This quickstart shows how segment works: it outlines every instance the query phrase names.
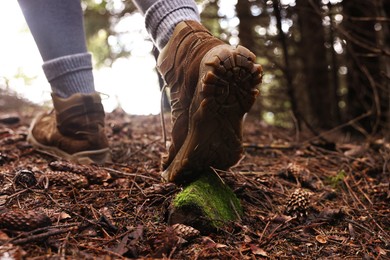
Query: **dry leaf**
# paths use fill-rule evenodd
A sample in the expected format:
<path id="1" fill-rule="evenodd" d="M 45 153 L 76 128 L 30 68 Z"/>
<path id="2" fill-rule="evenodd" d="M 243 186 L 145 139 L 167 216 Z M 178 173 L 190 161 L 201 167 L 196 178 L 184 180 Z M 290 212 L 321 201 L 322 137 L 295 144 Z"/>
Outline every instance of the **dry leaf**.
<path id="1" fill-rule="evenodd" d="M 355 238 L 356 237 L 354 228 L 352 224 L 350 223 L 348 223 L 348 228 L 351 239 L 354 240 Z"/>
<path id="2" fill-rule="evenodd" d="M 15 259 L 25 259 L 26 254 L 28 254 L 20 247 L 9 243 L 0 246 L 0 259 L 7 259 L 11 260 Z"/>
<path id="3" fill-rule="evenodd" d="M 88 228 L 88 229 L 83 230 L 80 235 L 84 237 L 97 237 L 98 235 L 97 231 L 96 230 L 92 228 Z"/>
<path id="4" fill-rule="evenodd" d="M 248 235 L 244 235 L 244 242 L 248 243 L 252 242 L 252 240 Z"/>
<path id="5" fill-rule="evenodd" d="M 267 257 L 268 256 L 267 252 L 264 251 L 264 250 L 253 244 L 251 244 L 250 247 L 253 254 L 258 255 L 265 257 Z"/>
<path id="6" fill-rule="evenodd" d="M 316 237 L 316 241 L 322 244 L 326 244 L 327 242 L 327 237 L 323 235 L 317 235 Z"/>
<path id="7" fill-rule="evenodd" d="M 376 251 L 381 255 L 382 255 L 386 256 L 387 254 L 386 250 L 383 249 L 379 247 L 376 247 Z"/>
<path id="8" fill-rule="evenodd" d="M 8 197 L 8 195 L 1 195 L 0 198 L 0 206 L 5 205 L 7 201 Z"/>
<path id="9" fill-rule="evenodd" d="M 9 236 L 5 233 L 1 231 L 0 232 L 0 241 L 5 241 L 9 239 Z"/>
<path id="10" fill-rule="evenodd" d="M 219 243 L 216 243 L 215 249 L 216 248 L 226 248 L 227 246 L 227 245 Z"/>
<path id="11" fill-rule="evenodd" d="M 59 215 L 59 219 L 62 220 L 66 219 L 70 219 L 71 217 L 68 213 L 64 212 L 61 212 Z"/>

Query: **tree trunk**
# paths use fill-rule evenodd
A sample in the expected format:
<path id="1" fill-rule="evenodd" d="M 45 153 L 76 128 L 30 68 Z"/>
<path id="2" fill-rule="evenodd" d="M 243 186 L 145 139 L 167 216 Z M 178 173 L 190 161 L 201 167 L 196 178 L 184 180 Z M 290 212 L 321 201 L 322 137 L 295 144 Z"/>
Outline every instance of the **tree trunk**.
<path id="1" fill-rule="evenodd" d="M 378 28 L 377 22 L 373 19 L 377 16 L 375 2 L 377 1 L 364 1 L 350 0 L 342 2 L 345 16 L 343 22 L 343 33 L 347 43 L 347 51 L 346 56 L 348 71 L 347 80 L 348 88 L 347 107 L 350 120 L 368 112 L 370 115 L 359 121 L 360 125 L 365 133 L 376 133 L 380 127 L 385 117 L 383 111 L 384 107 L 389 105 L 385 100 L 384 96 L 388 95 L 388 88 L 386 93 L 380 90 L 384 86 L 381 86 L 381 59 L 382 51 L 378 45 L 377 33 L 374 28 Z"/>
<path id="2" fill-rule="evenodd" d="M 377 31 L 377 41 L 378 47 L 386 52 L 387 54 L 382 54 L 380 57 L 381 76 L 380 87 L 380 92 L 384 94 L 379 96 L 383 97 L 382 98 L 382 115 L 381 124 L 383 127 L 383 131 L 387 140 L 390 140 L 390 58 L 388 57 L 390 52 L 390 30 L 388 22 L 381 21 L 377 24 L 380 24 L 380 30 Z M 376 11 L 377 17 L 390 17 L 390 2 L 382 0 L 375 0 Z"/>
<path id="3" fill-rule="evenodd" d="M 300 124 L 300 120 L 302 119 L 306 122 L 304 118 L 301 118 L 300 113 L 297 108 L 296 97 L 294 89 L 292 76 L 290 63 L 287 42 L 286 37 L 282 29 L 282 19 L 280 7 L 280 2 L 277 0 L 273 0 L 273 5 L 275 17 L 276 17 L 278 33 L 279 38 L 282 48 L 285 68 L 284 72 L 287 84 L 287 92 L 290 99 L 291 105 L 291 110 L 295 119 L 297 120 L 297 126 L 300 130 L 301 125 Z"/>
<path id="4" fill-rule="evenodd" d="M 240 22 L 238 27 L 239 33 L 240 44 L 244 46 L 249 49 L 253 48 L 255 44 L 254 30 L 253 19 L 252 15 L 250 11 L 250 2 L 247 0 L 239 0 L 241 1 L 237 1 L 236 7 L 237 17 L 238 17 Z"/>
<path id="5" fill-rule="evenodd" d="M 338 102 L 336 86 L 330 84 L 328 65 L 327 49 L 325 47 L 325 33 L 321 16 L 315 11 L 320 9 L 320 0 L 311 1 L 299 0 L 297 2 L 298 19 L 301 33 L 300 50 L 300 55 L 303 62 L 303 67 L 304 75 L 302 83 L 309 97 L 309 102 L 304 110 L 309 121 L 313 126 L 326 129 L 334 127 L 339 123 L 338 116 Z"/>

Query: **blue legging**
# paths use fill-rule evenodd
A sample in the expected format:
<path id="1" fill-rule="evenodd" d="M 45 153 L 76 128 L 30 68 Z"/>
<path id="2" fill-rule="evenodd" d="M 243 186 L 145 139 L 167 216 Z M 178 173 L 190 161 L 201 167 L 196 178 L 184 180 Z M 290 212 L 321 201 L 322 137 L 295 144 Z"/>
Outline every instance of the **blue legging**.
<path id="1" fill-rule="evenodd" d="M 87 52 L 83 19 L 83 12 L 80 4 L 80 0 L 18 0 L 20 6 L 43 60 L 46 61 L 60 57 L 75 54 Z"/>
<path id="2" fill-rule="evenodd" d="M 80 0 L 18 0 L 20 6 L 22 10 L 28 25 L 40 52 L 43 60 L 46 61 L 60 57 L 87 52 L 82 7 L 81 9 Z M 159 0 L 132 0 L 142 14 L 145 14 L 148 9 Z M 178 3 L 184 5 L 188 10 L 188 2 L 195 5 L 191 0 L 189 1 L 178 1 Z M 172 6 L 167 5 L 165 13 L 171 13 Z M 192 19 L 197 20 L 198 16 L 196 10 Z M 183 17 L 182 13 L 175 20 L 180 21 Z M 178 10 L 180 6 L 172 9 Z M 165 32 L 164 30 L 162 34 L 164 38 Z M 147 29 L 150 27 L 146 24 Z M 152 28 L 154 32 L 156 28 Z"/>

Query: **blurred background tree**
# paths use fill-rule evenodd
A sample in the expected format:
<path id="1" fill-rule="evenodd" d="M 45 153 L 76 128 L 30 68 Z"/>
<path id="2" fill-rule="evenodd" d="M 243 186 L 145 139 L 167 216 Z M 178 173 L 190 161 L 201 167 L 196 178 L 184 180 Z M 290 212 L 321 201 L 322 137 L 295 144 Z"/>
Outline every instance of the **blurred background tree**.
<path id="1" fill-rule="evenodd" d="M 265 73 L 261 87 L 261 97 L 255 105 L 255 112 L 267 122 L 278 126 L 298 129 L 308 128 L 315 133 L 337 127 L 367 136 L 381 132 L 390 138 L 390 41 L 389 24 L 390 0 L 374 0 L 370 1 L 356 0 L 206 0 L 198 2 L 203 24 L 215 35 L 232 44 L 241 44 L 252 50 L 258 57 L 258 62 L 263 65 Z M 136 12 L 136 8 L 130 0 L 83 0 L 88 45 L 99 65 L 110 65 L 116 59 L 130 55 L 133 50 L 131 43 L 127 42 L 118 26 L 122 21 Z"/>
<path id="2" fill-rule="evenodd" d="M 120 57 L 127 56 L 132 52 L 127 46 L 132 44 L 124 42 L 120 31 L 116 29 L 117 25 L 124 19 L 136 11 L 134 4 L 130 1 L 100 0 L 82 0 L 82 4 L 84 12 L 86 35 L 89 50 L 93 53 L 97 64 L 100 65 L 110 65 L 116 59 Z"/>

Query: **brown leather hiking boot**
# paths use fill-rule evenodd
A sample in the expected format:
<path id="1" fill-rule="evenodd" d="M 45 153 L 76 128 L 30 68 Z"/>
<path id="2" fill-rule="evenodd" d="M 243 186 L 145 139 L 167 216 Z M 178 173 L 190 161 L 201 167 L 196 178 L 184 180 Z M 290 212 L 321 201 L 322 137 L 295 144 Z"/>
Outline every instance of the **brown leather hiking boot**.
<path id="1" fill-rule="evenodd" d="M 102 164 L 110 159 L 110 155 L 107 138 L 104 129 L 104 121 L 105 115 L 99 94 L 95 93 L 92 94 L 75 94 L 68 98 L 60 98 L 52 94 L 54 108 L 51 112 L 38 115 L 36 119 L 32 122 L 28 135 L 28 139 L 32 145 L 45 152 L 59 156 L 65 159 L 85 164 L 94 163 Z"/>
<path id="2" fill-rule="evenodd" d="M 170 89 L 173 127 L 171 144 L 168 156 L 163 163 L 163 177 L 168 181 L 179 183 L 192 181 L 200 171 L 210 167 L 225 170 L 234 165 L 241 159 L 243 150 L 242 145 L 242 121 L 244 114 L 250 110 L 259 92 L 256 87 L 261 82 L 262 74 L 262 69 L 260 65 L 254 63 L 256 58 L 254 54 L 242 46 L 233 47 L 212 36 L 210 32 L 197 22 L 193 21 L 185 21 L 178 24 L 170 40 L 159 56 L 157 64 L 160 72 Z"/>

